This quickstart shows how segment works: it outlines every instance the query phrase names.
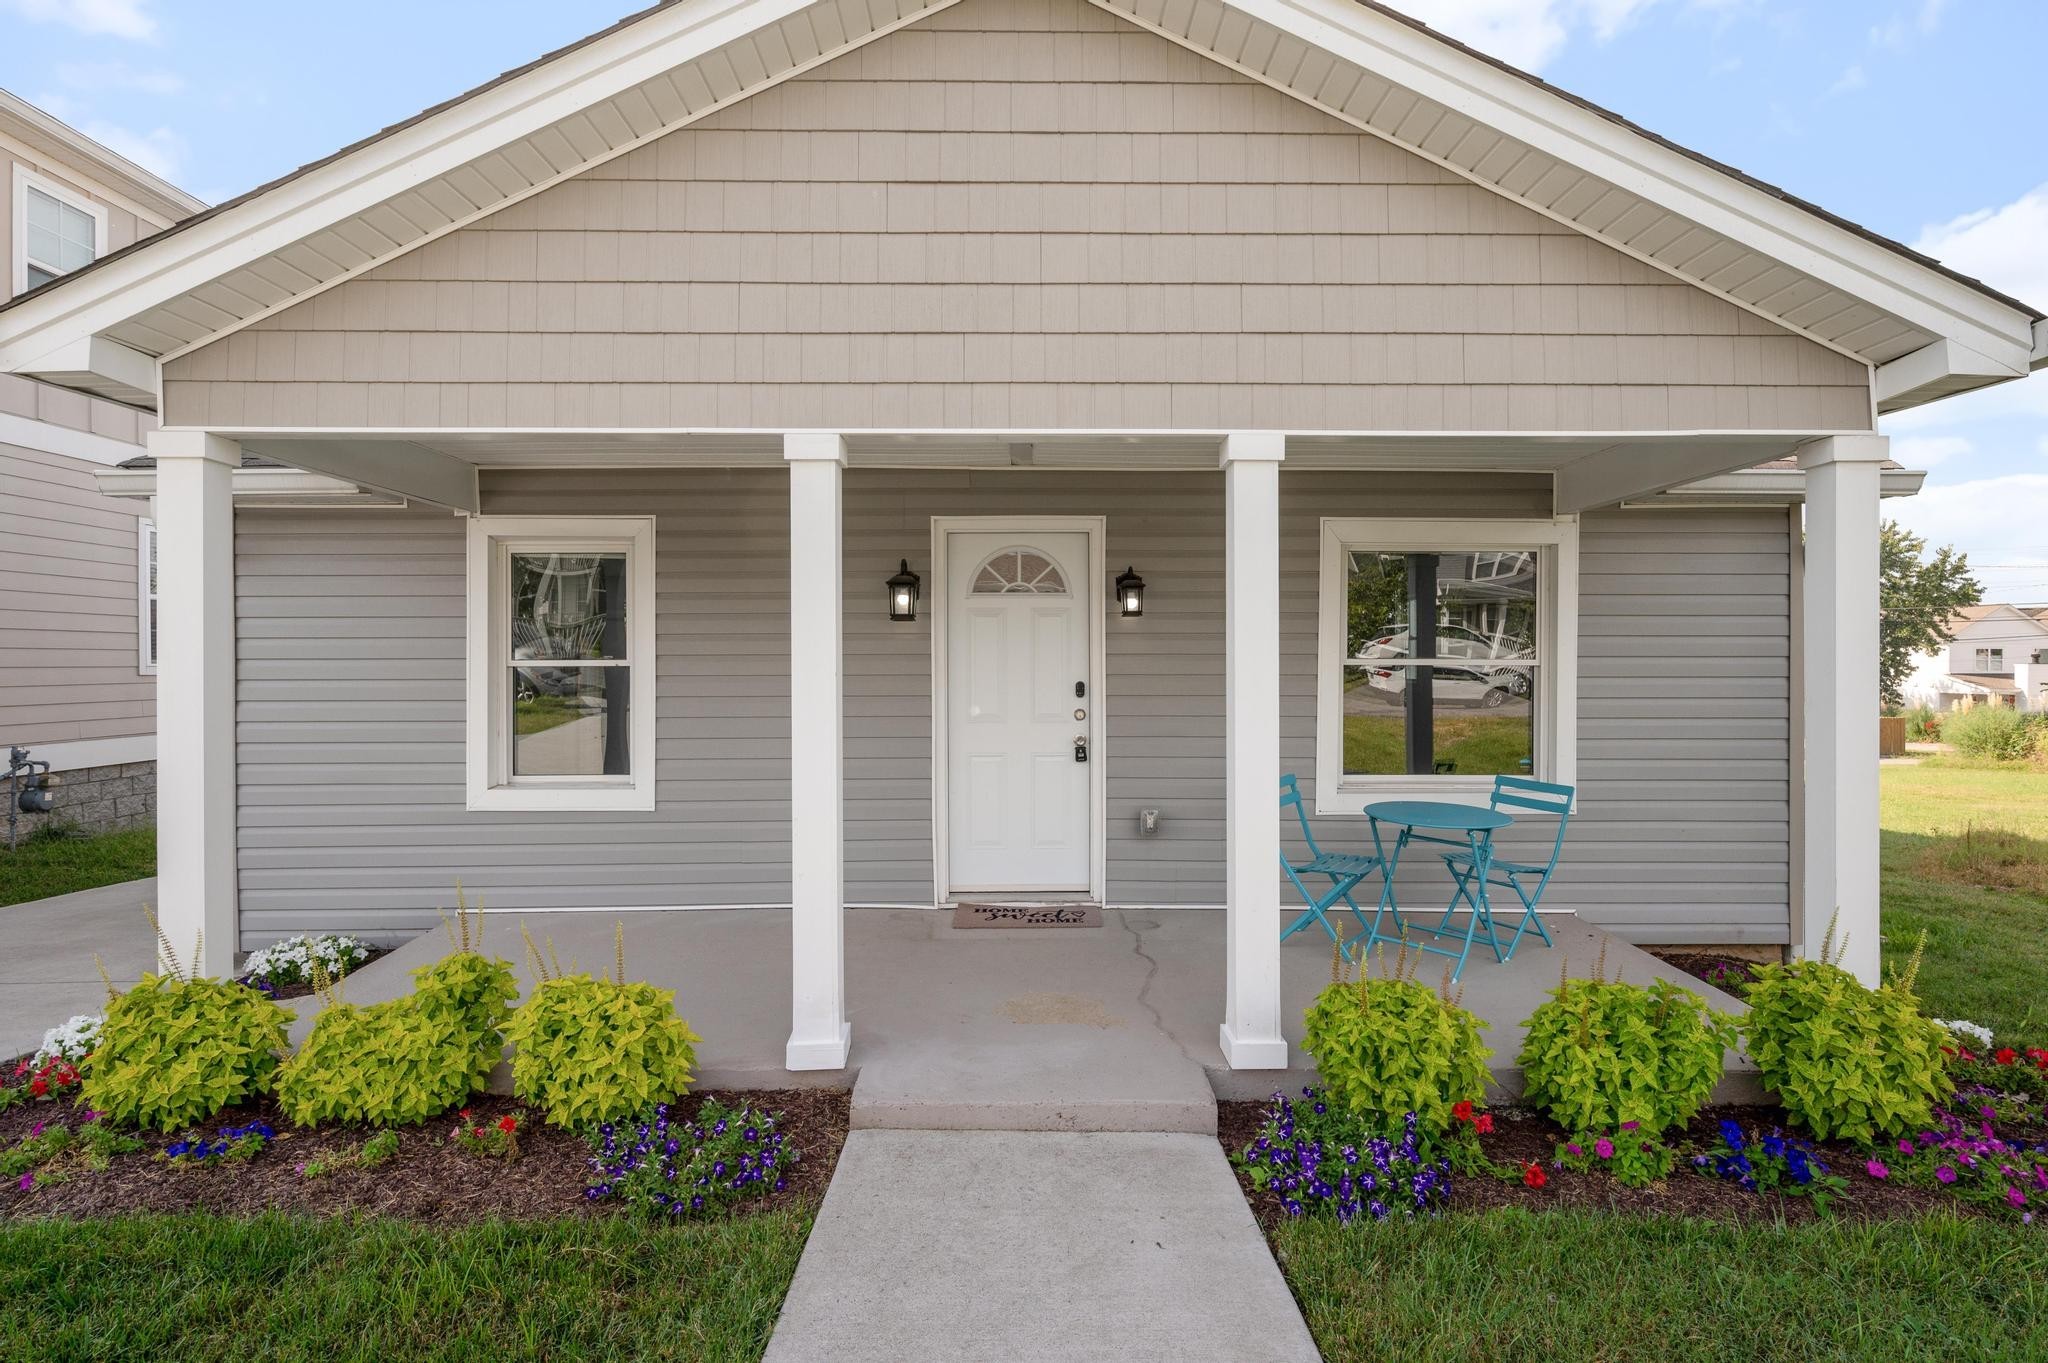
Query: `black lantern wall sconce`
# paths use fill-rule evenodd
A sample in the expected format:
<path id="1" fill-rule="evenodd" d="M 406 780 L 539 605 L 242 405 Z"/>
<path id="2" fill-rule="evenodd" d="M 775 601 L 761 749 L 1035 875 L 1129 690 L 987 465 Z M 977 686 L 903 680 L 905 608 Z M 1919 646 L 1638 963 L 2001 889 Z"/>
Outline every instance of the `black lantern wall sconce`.
<path id="1" fill-rule="evenodd" d="M 1126 618 L 1143 616 L 1145 581 L 1130 566 L 1115 579 L 1115 593 L 1121 615 Z"/>
<path id="2" fill-rule="evenodd" d="M 916 621 L 921 582 L 919 575 L 910 569 L 906 559 L 901 561 L 899 571 L 887 579 L 889 602 L 889 620 L 907 622 Z"/>

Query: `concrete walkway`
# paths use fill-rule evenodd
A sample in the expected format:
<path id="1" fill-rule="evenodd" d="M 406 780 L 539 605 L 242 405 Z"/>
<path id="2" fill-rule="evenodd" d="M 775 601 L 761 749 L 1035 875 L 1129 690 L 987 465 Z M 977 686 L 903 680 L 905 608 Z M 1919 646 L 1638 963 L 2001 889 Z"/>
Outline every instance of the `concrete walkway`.
<path id="1" fill-rule="evenodd" d="M 850 1136 L 766 1353 L 766 1362 L 1009 1363 L 1038 1360 L 1082 1363 L 1312 1363 L 1319 1355 L 1214 1138 L 1187 1134 L 868 1130 Z"/>
<path id="2" fill-rule="evenodd" d="M 92 958 L 97 952 L 119 988 L 131 987 L 143 972 L 155 968 L 155 947 L 142 905 L 155 901 L 156 881 L 151 878 L 0 908 L 0 1060 L 31 1051 L 40 1045 L 44 1032 L 74 1015 L 102 1013 L 107 996 Z"/>

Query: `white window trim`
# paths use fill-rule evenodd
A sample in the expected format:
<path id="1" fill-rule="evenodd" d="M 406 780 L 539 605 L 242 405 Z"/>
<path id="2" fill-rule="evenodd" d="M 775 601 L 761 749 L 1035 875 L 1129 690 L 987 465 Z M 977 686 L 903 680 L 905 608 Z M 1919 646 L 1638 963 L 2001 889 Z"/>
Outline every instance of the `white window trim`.
<path id="1" fill-rule="evenodd" d="M 1346 578 L 1344 556 L 1347 545 L 1396 553 L 1469 550 L 1534 550 L 1539 554 L 1537 747 L 1533 774 L 1540 780 L 1576 786 L 1579 630 L 1579 528 L 1575 516 L 1539 519 L 1322 519 L 1318 606 L 1319 634 L 1317 677 L 1315 804 L 1318 815 L 1360 815 L 1365 804 L 1384 799 L 1424 798 L 1482 806 L 1490 800 L 1494 777 L 1414 775 L 1343 776 L 1342 680 L 1346 635 Z"/>
<path id="2" fill-rule="evenodd" d="M 94 261 L 106 255 L 109 232 L 109 216 L 107 208 L 76 191 L 39 175 L 16 162 L 13 189 L 13 232 L 12 291 L 17 296 L 27 291 L 28 250 L 27 243 L 27 190 L 32 188 L 92 217 L 94 222 Z"/>
<path id="3" fill-rule="evenodd" d="M 469 518 L 467 546 L 467 662 L 466 741 L 467 808 L 474 811 L 645 811 L 655 809 L 656 658 L 655 521 L 653 517 L 478 516 Z M 634 674 L 629 714 L 629 777 L 510 779 L 510 708 L 506 701 L 505 635 L 509 610 L 509 557 L 514 550 L 562 553 L 626 552 L 628 597 L 627 656 Z"/>
<path id="4" fill-rule="evenodd" d="M 151 563 L 157 536 L 156 523 L 151 517 L 138 518 L 138 672 L 142 675 L 155 675 L 158 671 L 158 656 L 152 646 L 151 623 L 151 606 L 157 595 L 152 589 Z"/>

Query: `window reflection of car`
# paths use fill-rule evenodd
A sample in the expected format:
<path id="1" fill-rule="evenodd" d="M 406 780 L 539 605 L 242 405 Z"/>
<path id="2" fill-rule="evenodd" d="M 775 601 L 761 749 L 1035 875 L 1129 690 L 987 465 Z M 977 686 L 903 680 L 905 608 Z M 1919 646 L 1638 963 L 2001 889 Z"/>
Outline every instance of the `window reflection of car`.
<path id="1" fill-rule="evenodd" d="M 1525 670 L 1507 668 L 1483 670 L 1439 666 L 1433 669 L 1432 695 L 1435 703 L 1497 709 L 1511 700 L 1526 697 L 1530 690 L 1530 676 Z M 1399 694 L 1405 689 L 1411 668 L 1384 669 L 1373 668 L 1366 671 L 1367 682 L 1376 689 Z"/>
<path id="2" fill-rule="evenodd" d="M 1493 659 L 1526 659 L 1532 655 L 1527 640 L 1505 636 L 1496 639 L 1459 626 L 1441 626 L 1437 629 L 1436 657 L 1480 660 Z M 1361 651 L 1359 655 L 1366 658 L 1411 657 L 1410 632 L 1404 628 L 1371 640 Z"/>
<path id="3" fill-rule="evenodd" d="M 576 669 L 557 666 L 517 666 L 514 675 L 516 698 L 528 698 L 541 695 L 565 697 L 577 694 L 580 685 Z M 567 642 L 543 637 L 512 649 L 515 664 L 537 657 L 563 657 Z"/>

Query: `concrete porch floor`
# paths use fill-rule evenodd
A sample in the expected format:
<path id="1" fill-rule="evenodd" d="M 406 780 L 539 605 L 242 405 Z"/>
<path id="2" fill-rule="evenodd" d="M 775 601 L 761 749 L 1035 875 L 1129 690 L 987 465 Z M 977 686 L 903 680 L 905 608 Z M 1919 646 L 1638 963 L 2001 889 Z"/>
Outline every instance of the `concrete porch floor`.
<path id="1" fill-rule="evenodd" d="M 513 961 L 527 982 L 518 925 L 553 941 L 563 963 L 610 971 L 615 920 L 625 922 L 627 974 L 675 990 L 678 1009 L 699 1034 L 700 1084 L 721 1089 L 851 1085 L 855 1128 L 1214 1132 L 1216 1099 L 1254 1099 L 1314 1081 L 1313 1065 L 1300 1049 L 1303 1011 L 1329 976 L 1328 938 L 1303 932 L 1282 945 L 1284 1013 L 1293 1066 L 1285 1071 L 1232 1071 L 1217 1045 L 1223 995 L 1223 913 L 1198 909 L 1107 909 L 1101 929 L 955 930 L 949 911 L 856 908 L 846 917 L 846 973 L 853 1042 L 847 1070 L 792 1073 L 782 1067 L 790 1013 L 790 915 L 774 910 L 492 914 L 485 947 Z M 1464 1004 L 1486 1021 L 1498 1096 L 1517 1095 L 1522 1024 L 1568 964 L 1574 975 L 1589 974 L 1604 946 L 1608 978 L 1678 980 L 1729 1012 L 1743 1005 L 1570 915 L 1545 919 L 1557 946 L 1530 937 L 1507 966 L 1476 950 L 1465 976 Z M 346 998 L 362 1004 L 406 993 L 410 971 L 448 951 L 447 937 L 438 931 L 417 938 L 348 981 Z M 1753 1066 L 1731 1052 L 1721 1097 L 1734 1100 L 1757 1097 Z M 1442 962 L 1433 957 L 1420 978 L 1440 980 Z M 304 1003 L 294 1040 L 311 1024 Z"/>

